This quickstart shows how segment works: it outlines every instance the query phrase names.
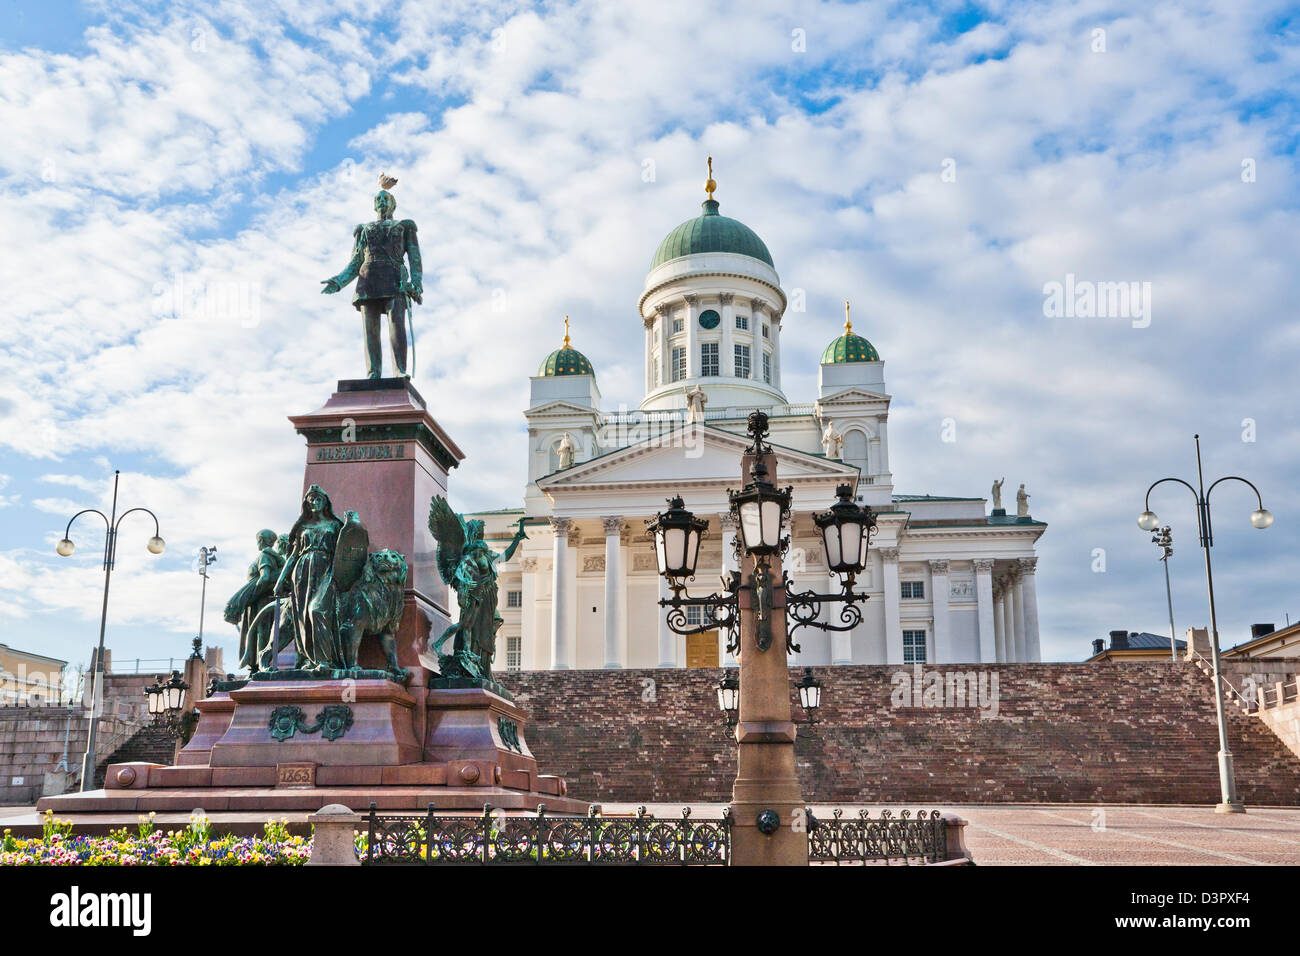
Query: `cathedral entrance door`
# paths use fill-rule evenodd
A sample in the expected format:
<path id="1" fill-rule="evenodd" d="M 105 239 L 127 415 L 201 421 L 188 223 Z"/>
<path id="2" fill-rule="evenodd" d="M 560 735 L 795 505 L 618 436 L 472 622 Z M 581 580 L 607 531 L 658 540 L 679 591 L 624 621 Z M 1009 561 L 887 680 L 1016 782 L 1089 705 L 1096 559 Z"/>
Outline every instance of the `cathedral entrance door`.
<path id="1" fill-rule="evenodd" d="M 714 630 L 703 632 L 686 636 L 686 664 L 687 668 L 710 667 L 720 667 L 718 645 L 718 632 Z"/>

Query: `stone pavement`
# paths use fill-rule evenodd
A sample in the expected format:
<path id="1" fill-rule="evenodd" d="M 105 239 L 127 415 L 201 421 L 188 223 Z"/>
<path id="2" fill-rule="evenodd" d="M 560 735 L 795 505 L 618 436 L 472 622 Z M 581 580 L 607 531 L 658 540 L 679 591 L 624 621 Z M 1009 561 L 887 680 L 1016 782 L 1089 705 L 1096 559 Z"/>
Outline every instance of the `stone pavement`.
<path id="1" fill-rule="evenodd" d="M 1211 807 L 1053 804 L 961 806 L 941 805 L 933 808 L 955 812 L 967 820 L 966 843 L 977 865 L 1300 865 L 1300 808 L 1252 808 L 1244 815 L 1219 815 Z M 660 817 L 673 818 L 681 815 L 681 805 L 657 804 L 646 808 Z M 717 804 L 692 805 L 693 817 L 716 816 L 722 808 Z M 634 805 L 604 803 L 607 813 L 634 811 Z M 814 813 L 829 817 L 831 806 L 813 805 Z M 856 815 L 859 806 L 844 806 L 845 816 Z M 878 816 L 880 807 L 869 807 L 872 817 Z"/>

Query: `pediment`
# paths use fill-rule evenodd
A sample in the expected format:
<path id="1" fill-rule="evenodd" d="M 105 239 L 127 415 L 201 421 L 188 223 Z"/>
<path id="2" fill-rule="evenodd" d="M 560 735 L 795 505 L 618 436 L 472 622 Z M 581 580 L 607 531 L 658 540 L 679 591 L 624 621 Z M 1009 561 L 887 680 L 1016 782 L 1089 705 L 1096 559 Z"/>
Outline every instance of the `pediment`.
<path id="1" fill-rule="evenodd" d="M 538 480 L 538 487 L 548 493 L 615 485 L 620 487 L 723 482 L 735 487 L 741 486 L 740 459 L 751 442 L 745 437 L 710 426 L 696 427 L 684 425 L 677 431 L 610 452 Z M 778 484 L 798 484 L 810 481 L 856 483 L 859 473 L 857 467 L 775 445 Z"/>
<path id="2" fill-rule="evenodd" d="M 530 420 L 536 417 L 550 416 L 555 417 L 579 416 L 594 417 L 598 415 L 597 409 L 564 400 L 554 400 L 527 410 L 524 415 Z"/>
<path id="3" fill-rule="evenodd" d="M 851 386 L 819 399 L 817 404 L 824 406 L 852 404 L 887 403 L 892 399 L 890 395 L 883 393 L 870 391 L 859 386 Z"/>

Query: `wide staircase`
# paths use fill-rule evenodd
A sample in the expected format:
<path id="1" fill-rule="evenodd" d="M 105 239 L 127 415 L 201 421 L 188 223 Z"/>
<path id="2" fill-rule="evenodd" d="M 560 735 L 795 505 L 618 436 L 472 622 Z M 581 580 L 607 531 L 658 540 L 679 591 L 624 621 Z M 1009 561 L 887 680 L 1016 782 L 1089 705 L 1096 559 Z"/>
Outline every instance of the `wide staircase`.
<path id="1" fill-rule="evenodd" d="M 110 764 L 134 762 L 147 762 L 168 765 L 174 764 L 176 737 L 164 729 L 147 723 L 133 734 L 107 757 L 98 763 L 96 768 L 95 789 L 104 787 L 107 768 Z"/>
<path id="2" fill-rule="evenodd" d="M 942 676 L 971 673 L 991 691 L 996 676 L 995 709 L 904 699 L 900 691 L 914 673 L 895 666 L 865 665 L 814 668 L 824 687 L 821 723 L 799 729 L 797 756 L 805 798 L 811 802 L 917 804 L 1093 802 L 1212 804 L 1218 802 L 1217 733 L 1211 684 L 1196 668 L 1180 662 L 971 665 L 935 669 Z M 598 801 L 728 801 L 735 772 L 735 742 L 715 703 L 719 669 L 514 672 L 499 677 L 531 715 L 530 746 L 540 762 L 568 779 L 570 794 Z M 1248 805 L 1300 805 L 1300 761 L 1263 722 L 1235 705 L 1227 708 L 1229 745 L 1234 754 L 1239 794 Z"/>

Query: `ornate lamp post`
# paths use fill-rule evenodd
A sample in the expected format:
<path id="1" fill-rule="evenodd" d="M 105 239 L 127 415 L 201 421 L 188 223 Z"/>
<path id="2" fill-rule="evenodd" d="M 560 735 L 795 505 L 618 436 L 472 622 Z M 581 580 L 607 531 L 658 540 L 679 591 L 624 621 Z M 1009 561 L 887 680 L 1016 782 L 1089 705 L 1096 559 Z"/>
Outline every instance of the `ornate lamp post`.
<path id="1" fill-rule="evenodd" d="M 1244 812 L 1244 806 L 1237 797 L 1233 767 L 1233 758 L 1227 741 L 1220 662 L 1220 651 L 1210 549 L 1213 545 L 1212 524 L 1209 496 L 1217 485 L 1225 481 L 1239 481 L 1249 486 L 1256 494 L 1258 507 L 1250 516 L 1250 522 L 1257 529 L 1266 529 L 1273 523 L 1273 515 L 1262 506 L 1262 498 L 1257 487 L 1247 479 L 1237 476 L 1225 476 L 1214 481 L 1207 490 L 1204 483 L 1199 436 L 1195 435 L 1198 476 L 1197 488 L 1181 478 L 1167 477 L 1154 482 L 1147 490 L 1144 510 L 1137 520 L 1139 527 L 1148 532 L 1155 531 L 1159 526 L 1159 518 L 1150 508 L 1150 493 L 1157 486 L 1165 482 L 1176 482 L 1188 488 L 1196 498 L 1200 542 L 1204 556 L 1212 641 L 1212 664 L 1217 724 L 1220 747 L 1218 756 L 1221 790 L 1221 801 L 1216 807 L 1216 813 Z"/>
<path id="2" fill-rule="evenodd" d="M 768 431 L 767 415 L 756 411 L 748 417 L 748 430 L 753 442 L 742 459 L 743 489 L 728 493 L 738 532 L 736 544 L 738 570 L 723 573 L 721 590 L 705 597 L 689 597 L 685 586 L 694 575 L 699 541 L 708 524 L 687 511 L 680 497 L 671 498 L 668 511 L 647 522 L 658 556 L 660 573 L 668 580 L 673 596 L 661 600 L 670 630 L 683 635 L 723 628 L 734 636 L 727 650 L 739 657 L 739 678 L 729 675 L 718 684 L 718 701 L 737 737 L 738 765 L 731 804 L 734 815 L 733 864 L 804 865 L 807 860 L 807 835 L 802 826 L 804 807 L 795 768 L 796 721 L 792 719 L 787 654 L 800 650 L 791 637 L 802 626 L 845 632 L 863 620 L 859 604 L 867 596 L 852 592 L 855 579 L 865 565 L 867 546 L 876 526 L 873 512 L 854 503 L 852 486 L 840 486 L 836 505 L 813 518 L 822 535 L 829 569 L 839 574 L 844 588 L 840 593 L 795 592 L 781 562 L 790 540 L 787 531 L 792 491 L 774 486 L 775 457 L 764 439 Z M 798 687 L 807 722 L 812 723 L 821 701 L 821 687 L 809 670 Z M 839 624 L 815 620 L 823 603 L 843 604 Z M 690 625 L 684 609 L 702 607 L 702 624 Z M 769 653 L 775 644 L 785 653 Z"/>
<path id="3" fill-rule="evenodd" d="M 1163 563 L 1165 576 L 1171 640 L 1171 660 L 1177 662 L 1175 622 L 1173 614 L 1169 566 L 1168 562 L 1173 552 L 1171 530 L 1170 526 L 1166 526 L 1153 536 L 1151 541 L 1161 548 L 1161 556 L 1159 560 Z"/>
<path id="4" fill-rule="evenodd" d="M 170 678 L 164 681 L 160 676 L 155 683 L 146 687 L 144 691 L 147 701 L 148 711 L 155 725 L 174 735 L 180 730 L 181 714 L 185 694 L 191 686 L 185 682 L 178 671 L 173 670 Z"/>
<path id="5" fill-rule="evenodd" d="M 115 562 L 118 533 L 122 519 L 136 511 L 143 511 L 155 520 L 155 533 L 145 545 L 152 554 L 161 554 L 165 548 L 165 542 L 159 535 L 158 519 L 150 509 L 139 507 L 130 509 L 118 516 L 116 510 L 120 471 L 115 471 L 111 513 L 107 516 L 96 509 L 84 509 L 72 516 L 66 527 L 64 537 L 57 543 L 56 552 L 66 558 L 74 552 L 75 546 L 69 535 L 72 524 L 83 514 L 92 513 L 99 515 L 106 522 L 106 535 L 104 549 L 103 566 L 105 574 L 97 654 L 96 655 L 91 710 L 88 727 L 88 742 L 82 765 L 81 791 L 87 791 L 93 784 L 95 769 L 95 750 L 100 706 L 102 702 L 104 675 L 104 644 L 107 606 L 112 572 Z"/>

